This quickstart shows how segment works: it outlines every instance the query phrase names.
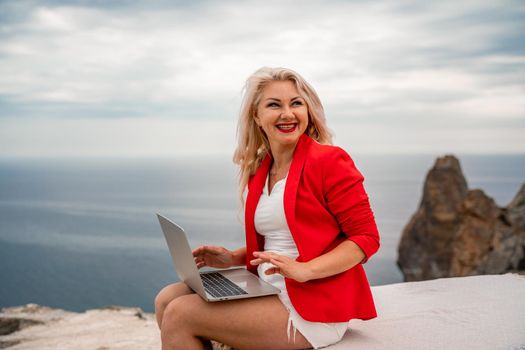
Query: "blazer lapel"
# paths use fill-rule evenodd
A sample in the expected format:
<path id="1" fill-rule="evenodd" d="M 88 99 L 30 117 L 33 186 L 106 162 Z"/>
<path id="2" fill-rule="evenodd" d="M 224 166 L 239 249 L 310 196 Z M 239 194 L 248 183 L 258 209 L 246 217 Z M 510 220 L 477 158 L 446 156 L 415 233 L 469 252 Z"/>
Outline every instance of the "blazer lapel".
<path id="1" fill-rule="evenodd" d="M 291 165 L 288 174 L 284 194 L 284 209 L 287 222 L 299 252 L 299 262 L 301 255 L 302 247 L 300 246 L 301 242 L 298 238 L 298 234 L 295 223 L 295 211 L 297 192 L 309 145 L 311 141 L 310 137 L 303 133 L 300 138 L 296 147 Z"/>
<path id="2" fill-rule="evenodd" d="M 248 193 L 245 206 L 245 216 L 246 236 L 247 252 L 263 250 L 264 246 L 263 237 L 256 233 L 254 222 L 255 211 L 264 187 L 269 169 L 272 161 L 271 154 L 266 154 L 268 155 L 264 158 L 256 172 L 250 180 L 248 186 Z M 247 257 L 247 261 L 251 260 L 252 257 Z"/>

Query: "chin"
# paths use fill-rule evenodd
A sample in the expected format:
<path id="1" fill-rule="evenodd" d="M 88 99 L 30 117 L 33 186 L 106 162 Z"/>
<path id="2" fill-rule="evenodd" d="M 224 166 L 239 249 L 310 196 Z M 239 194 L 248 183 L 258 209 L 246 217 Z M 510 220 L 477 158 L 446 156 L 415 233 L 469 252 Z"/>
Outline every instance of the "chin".
<path id="1" fill-rule="evenodd" d="M 291 134 L 293 135 L 284 135 L 286 136 L 279 135 L 279 137 L 275 138 L 275 141 L 280 144 L 283 145 L 293 145 L 297 143 L 301 135 L 302 134 L 296 133 Z"/>

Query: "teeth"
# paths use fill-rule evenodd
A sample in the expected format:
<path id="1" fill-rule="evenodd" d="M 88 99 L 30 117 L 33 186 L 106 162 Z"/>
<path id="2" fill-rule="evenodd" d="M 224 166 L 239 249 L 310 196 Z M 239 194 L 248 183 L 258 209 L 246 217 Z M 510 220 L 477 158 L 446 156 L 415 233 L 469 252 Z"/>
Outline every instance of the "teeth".
<path id="1" fill-rule="evenodd" d="M 277 125 L 278 128 L 288 130 L 286 129 L 291 129 L 296 126 L 294 125 L 296 124 L 291 124 L 293 125 Z"/>

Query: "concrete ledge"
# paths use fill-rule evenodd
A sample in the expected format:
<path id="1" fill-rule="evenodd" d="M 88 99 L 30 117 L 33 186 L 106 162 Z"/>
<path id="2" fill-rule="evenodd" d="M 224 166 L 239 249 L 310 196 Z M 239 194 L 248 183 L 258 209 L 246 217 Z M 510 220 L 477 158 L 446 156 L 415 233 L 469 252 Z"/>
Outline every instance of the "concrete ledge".
<path id="1" fill-rule="evenodd" d="M 525 350 L 525 276 L 516 274 L 505 274 L 441 279 L 429 281 L 402 283 L 376 287 L 372 288 L 379 317 L 370 321 L 352 320 L 348 331 L 341 342 L 330 347 L 330 349 L 409 349 L 480 349 Z M 0 347 L 14 350 L 27 349 L 56 349 L 61 348 L 98 350 L 121 349 L 160 349 L 160 341 L 154 315 L 143 313 L 140 309 L 115 307 L 87 311 L 83 313 L 75 313 L 31 304 L 21 307 L 5 308 L 0 311 L 0 320 L 5 320 L 6 330 L 0 337 Z"/>
<path id="2" fill-rule="evenodd" d="M 351 320 L 349 329 L 342 342 L 331 347 L 333 349 L 428 349 L 499 349 L 512 350 L 525 349 L 525 276 L 516 274 L 504 274 L 440 279 L 428 281 L 400 283 L 372 288 L 379 317 L 370 321 Z"/>

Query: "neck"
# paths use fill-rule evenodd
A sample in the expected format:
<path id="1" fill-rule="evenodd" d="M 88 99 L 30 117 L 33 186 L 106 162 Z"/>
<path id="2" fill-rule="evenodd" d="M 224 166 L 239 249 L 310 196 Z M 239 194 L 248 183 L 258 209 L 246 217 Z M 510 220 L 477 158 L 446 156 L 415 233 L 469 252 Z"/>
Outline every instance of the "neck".
<path id="1" fill-rule="evenodd" d="M 292 161 L 294 152 L 295 150 L 296 144 L 285 147 L 285 146 L 280 145 L 277 147 L 271 147 L 272 156 L 273 160 L 273 163 L 271 167 L 271 172 L 275 173 L 276 172 L 280 172 L 285 170 L 287 171 Z"/>

